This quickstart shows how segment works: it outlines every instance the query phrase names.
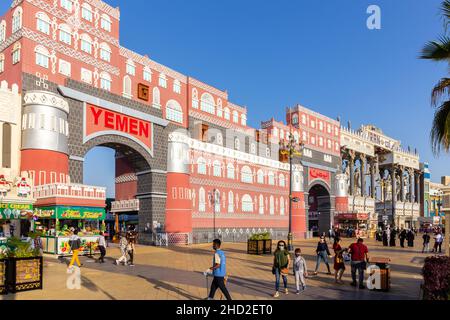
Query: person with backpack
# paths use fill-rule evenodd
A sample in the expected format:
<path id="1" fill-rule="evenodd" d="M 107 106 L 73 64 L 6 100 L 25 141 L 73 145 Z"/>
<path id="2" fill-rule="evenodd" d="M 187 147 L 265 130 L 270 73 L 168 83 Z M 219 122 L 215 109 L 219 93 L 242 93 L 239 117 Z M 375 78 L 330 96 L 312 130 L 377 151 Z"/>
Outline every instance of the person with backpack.
<path id="1" fill-rule="evenodd" d="M 73 255 L 68 267 L 70 269 L 72 269 L 75 262 L 77 263 L 78 267 L 82 267 L 82 265 L 79 259 L 79 253 L 81 246 L 81 240 L 79 236 L 78 235 L 78 229 L 75 229 L 72 236 L 70 237 L 69 244 L 71 250 Z"/>

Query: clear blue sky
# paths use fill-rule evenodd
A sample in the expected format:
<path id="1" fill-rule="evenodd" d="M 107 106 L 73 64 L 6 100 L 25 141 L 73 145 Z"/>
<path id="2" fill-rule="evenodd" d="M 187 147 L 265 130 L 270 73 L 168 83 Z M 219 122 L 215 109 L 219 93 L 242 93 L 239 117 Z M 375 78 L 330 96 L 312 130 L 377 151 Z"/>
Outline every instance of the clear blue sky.
<path id="1" fill-rule="evenodd" d="M 430 162 L 433 180 L 439 181 L 441 175 L 450 175 L 450 156 L 442 156 L 437 159 L 431 153 L 429 134 L 433 112 L 430 106 L 430 93 L 433 86 L 447 71 L 446 65 L 416 59 L 424 43 L 439 36 L 443 28 L 438 9 L 441 0 L 357 0 L 347 1 L 329 0 L 325 1 L 291 0 L 270 1 L 250 0 L 191 0 L 156 1 L 152 0 L 107 0 L 110 5 L 121 7 L 121 44 L 141 54 L 148 54 L 151 58 L 176 70 L 229 92 L 231 101 L 248 107 L 250 126 L 259 127 L 260 121 L 273 117 L 284 121 L 284 108 L 299 103 L 335 119 L 339 114 L 344 124 L 350 119 L 354 128 L 369 122 L 381 128 L 385 133 L 402 141 L 403 145 L 417 147 L 421 155 L 421 160 Z M 85 183 L 113 186 L 113 152 L 97 149 L 87 155 Z M 380 5 L 382 12 L 382 30 L 372 32 L 366 28 L 366 8 L 372 4 Z M 2 0 L 1 8 L 3 12 L 10 3 Z"/>

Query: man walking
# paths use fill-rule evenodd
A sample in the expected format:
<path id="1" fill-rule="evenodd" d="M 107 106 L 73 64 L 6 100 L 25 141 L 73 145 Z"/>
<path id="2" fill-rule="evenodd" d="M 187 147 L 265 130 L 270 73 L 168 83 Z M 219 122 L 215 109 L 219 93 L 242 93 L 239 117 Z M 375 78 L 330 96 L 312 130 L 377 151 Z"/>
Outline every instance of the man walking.
<path id="1" fill-rule="evenodd" d="M 209 296 L 206 300 L 213 300 L 216 292 L 219 287 L 220 289 L 227 300 L 232 300 L 232 299 L 225 285 L 226 269 L 226 257 L 224 252 L 220 249 L 221 245 L 221 241 L 218 239 L 213 240 L 213 248 L 215 252 L 213 259 L 213 266 L 209 269 L 213 274 L 213 282 L 212 282 Z"/>
<path id="2" fill-rule="evenodd" d="M 427 231 L 425 233 L 422 238 L 423 238 L 423 248 L 422 253 L 429 253 L 430 249 L 430 242 L 431 238 Z"/>
<path id="3" fill-rule="evenodd" d="M 119 249 L 120 247 L 121 257 L 115 261 L 115 264 L 118 265 L 122 262 L 125 266 L 127 263 L 127 252 L 128 242 L 126 238 L 122 233 L 120 236 Z"/>
<path id="4" fill-rule="evenodd" d="M 441 231 L 438 231 L 438 232 L 434 238 L 435 238 L 435 244 L 433 250 L 434 253 L 438 253 L 438 249 L 439 249 L 439 253 L 442 253 L 442 250 L 443 236 Z"/>
<path id="5" fill-rule="evenodd" d="M 104 258 L 106 254 L 106 242 L 105 237 L 103 232 L 101 232 L 99 238 L 99 242 L 98 247 L 100 251 L 101 255 L 99 259 L 99 263 L 104 263 Z"/>
<path id="6" fill-rule="evenodd" d="M 357 287 L 356 275 L 357 270 L 359 274 L 359 288 L 364 290 L 364 272 L 366 268 L 366 264 L 369 260 L 368 254 L 368 250 L 367 246 L 363 244 L 364 240 L 361 238 L 357 240 L 357 242 L 352 244 L 349 248 L 349 252 L 351 256 L 351 269 L 352 281 L 351 285 Z"/>
<path id="7" fill-rule="evenodd" d="M 126 235 L 126 238 L 128 242 L 128 248 L 127 250 L 130 257 L 129 266 L 133 267 L 134 266 L 134 262 L 135 245 L 137 241 L 137 237 L 138 237 L 137 233 L 135 230 L 135 226 L 133 225 L 132 224 L 129 228 L 129 230 Z"/>

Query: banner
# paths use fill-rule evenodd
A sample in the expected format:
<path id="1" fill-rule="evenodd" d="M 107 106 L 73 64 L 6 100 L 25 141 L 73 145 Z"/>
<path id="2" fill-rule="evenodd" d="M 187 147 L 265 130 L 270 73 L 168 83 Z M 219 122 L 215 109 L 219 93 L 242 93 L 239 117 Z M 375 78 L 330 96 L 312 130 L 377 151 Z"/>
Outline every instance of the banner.
<path id="1" fill-rule="evenodd" d="M 104 209 L 100 208 L 73 207 L 57 207 L 57 219 L 80 220 L 105 220 L 106 216 L 106 213 Z"/>
<path id="2" fill-rule="evenodd" d="M 16 219 L 14 220 L 21 219 L 28 219 L 33 210 L 33 205 L 29 204 L 22 204 L 4 203 L 0 203 L 0 219 L 5 220 Z"/>

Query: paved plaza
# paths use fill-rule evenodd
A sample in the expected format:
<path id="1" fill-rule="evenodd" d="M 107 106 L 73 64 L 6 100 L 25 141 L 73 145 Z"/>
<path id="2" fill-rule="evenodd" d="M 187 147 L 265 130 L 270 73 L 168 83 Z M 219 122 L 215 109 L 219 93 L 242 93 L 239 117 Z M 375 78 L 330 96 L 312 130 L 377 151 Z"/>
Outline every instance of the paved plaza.
<path id="1" fill-rule="evenodd" d="M 44 290 L 27 292 L 0 297 L 0 299 L 15 300 L 33 300 L 37 299 L 52 300 L 195 300 L 206 298 L 206 280 L 202 273 L 212 264 L 212 249 L 210 244 L 185 247 L 165 248 L 138 246 L 135 261 L 136 267 L 115 266 L 112 261 L 119 256 L 119 248 L 112 247 L 108 248 L 106 264 L 99 264 L 87 258 L 82 258 L 83 267 L 81 271 L 82 286 L 80 290 L 67 290 L 66 281 L 68 276 L 65 264 L 50 256 L 45 256 L 44 277 Z M 318 276 L 307 279 L 308 289 L 300 295 L 295 294 L 294 276 L 289 276 L 290 295 L 280 295 L 280 300 L 310 300 L 347 299 L 380 300 L 391 299 L 414 300 L 420 297 L 421 269 L 426 255 L 420 253 L 420 243 L 416 242 L 416 248 L 384 248 L 381 244 L 371 240 L 367 240 L 370 256 L 375 257 L 390 257 L 392 261 L 392 290 L 388 293 L 361 290 L 350 286 L 350 269 L 348 265 L 344 277 L 345 285 L 334 284 L 334 276 L 326 275 L 326 267 L 322 265 Z M 271 272 L 273 256 L 254 256 L 246 254 L 246 244 L 238 244 L 224 243 L 223 248 L 227 254 L 227 265 L 229 277 L 228 287 L 234 300 L 271 300 L 274 292 L 274 277 Z M 315 250 L 317 239 L 296 242 L 296 247 L 302 247 L 311 274 L 315 266 Z M 352 241 L 344 238 L 343 243 L 346 247 Z M 215 298 L 222 296 L 219 291 Z"/>

